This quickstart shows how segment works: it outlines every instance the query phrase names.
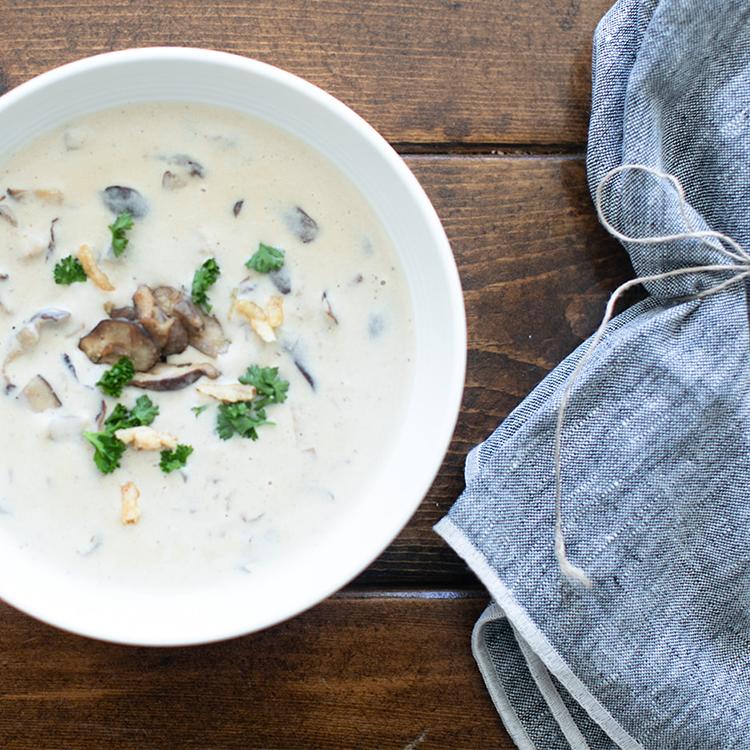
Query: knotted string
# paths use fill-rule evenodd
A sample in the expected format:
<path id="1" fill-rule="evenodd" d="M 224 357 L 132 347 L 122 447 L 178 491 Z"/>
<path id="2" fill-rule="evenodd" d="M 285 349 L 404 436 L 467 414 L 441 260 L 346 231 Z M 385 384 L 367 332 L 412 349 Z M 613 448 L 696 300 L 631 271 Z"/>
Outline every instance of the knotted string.
<path id="1" fill-rule="evenodd" d="M 683 187 L 675 176 L 641 164 L 629 164 L 616 167 L 605 174 L 597 185 L 594 203 L 599 220 L 607 231 L 622 242 L 643 245 L 656 245 L 669 242 L 693 239 L 698 240 L 723 254 L 735 263 L 729 264 L 712 264 L 677 269 L 632 279 L 620 285 L 611 295 L 605 309 L 605 314 L 588 347 L 573 370 L 564 387 L 558 409 L 554 441 L 555 499 L 555 553 L 561 573 L 567 578 L 590 588 L 593 584 L 583 569 L 570 562 L 566 553 L 562 516 L 562 486 L 561 453 L 562 435 L 566 410 L 577 378 L 601 342 L 607 326 L 613 316 L 616 303 L 627 290 L 643 283 L 703 272 L 733 272 L 731 277 L 691 296 L 691 299 L 698 299 L 715 294 L 730 286 L 740 282 L 750 275 L 750 255 L 732 238 L 719 232 L 708 230 L 694 230 L 688 217 L 687 204 Z M 678 197 L 680 214 L 689 231 L 672 234 L 642 237 L 628 236 L 614 227 L 605 216 L 602 201 L 605 186 L 617 175 L 629 171 L 639 171 L 670 183 Z"/>

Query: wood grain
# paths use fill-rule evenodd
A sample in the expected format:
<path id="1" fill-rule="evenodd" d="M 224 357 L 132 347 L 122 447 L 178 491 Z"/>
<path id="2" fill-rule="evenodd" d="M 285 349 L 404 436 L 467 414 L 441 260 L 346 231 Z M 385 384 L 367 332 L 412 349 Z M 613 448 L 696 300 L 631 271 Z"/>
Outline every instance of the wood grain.
<path id="1" fill-rule="evenodd" d="M 361 584 L 378 585 L 384 582 L 454 586 L 471 585 L 472 578 L 462 563 L 430 529 L 444 515 L 463 489 L 463 464 L 468 450 L 489 435 L 520 401 L 558 363 L 596 328 L 609 292 L 633 273 L 625 253 L 598 225 L 587 189 L 583 160 L 576 157 L 479 158 L 459 157 L 414 157 L 406 160 L 430 195 L 449 235 L 462 279 L 468 319 L 469 347 L 467 379 L 462 409 L 450 451 L 431 490 L 412 522 L 376 563 L 357 580 Z"/>
<path id="2" fill-rule="evenodd" d="M 503 3 L 496 0 L 376 0 L 360 3 L 343 0 L 255 0 L 221 0 L 212 3 L 201 0 L 35 0 L 31 2 L 0 0 L 0 92 L 61 63 L 108 50 L 155 45 L 199 46 L 226 50 L 267 61 L 311 80 L 349 104 L 391 140 L 402 143 L 583 144 L 588 120 L 591 36 L 595 25 L 613 0 L 529 0 Z"/>
<path id="3" fill-rule="evenodd" d="M 271 631 L 220 644 L 184 649 L 136 649 L 89 641 L 41 625 L 0 604 L 0 746 L 5 750 L 121 750 L 132 748 L 137 750 L 291 748 L 497 748 L 504 750 L 513 748 L 489 699 L 470 652 L 470 628 L 486 603 L 484 596 L 438 598 L 382 595 L 373 598 L 358 594 L 335 597 L 302 616 Z"/>

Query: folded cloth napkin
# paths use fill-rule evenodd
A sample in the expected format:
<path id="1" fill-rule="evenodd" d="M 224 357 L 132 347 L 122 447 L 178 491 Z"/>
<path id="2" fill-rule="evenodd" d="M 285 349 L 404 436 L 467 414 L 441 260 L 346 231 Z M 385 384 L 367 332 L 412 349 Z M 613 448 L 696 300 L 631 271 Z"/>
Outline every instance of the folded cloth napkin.
<path id="1" fill-rule="evenodd" d="M 733 277 L 731 272 L 703 272 L 644 283 L 648 298 L 614 319 L 575 383 L 562 432 L 562 514 L 568 555 L 594 582 L 588 589 L 563 577 L 554 555 L 554 430 L 563 387 L 587 346 L 583 345 L 552 372 L 467 461 L 465 492 L 436 528 L 484 582 L 494 599 L 474 630 L 473 650 L 494 702 L 518 748 L 649 748 L 670 750 L 750 748 L 750 345 L 746 280 L 704 298 L 697 294 Z M 745 0 L 620 0 L 599 24 L 594 38 L 592 111 L 587 169 L 592 191 L 607 172 L 622 164 L 644 164 L 678 177 L 689 203 L 682 212 L 676 190 L 668 182 L 638 171 L 619 173 L 603 192 L 601 209 L 615 227 L 632 237 L 698 230 L 722 231 L 750 250 L 750 4 Z M 712 240 L 682 239 L 649 246 L 624 242 L 638 276 L 709 264 L 732 264 Z"/>

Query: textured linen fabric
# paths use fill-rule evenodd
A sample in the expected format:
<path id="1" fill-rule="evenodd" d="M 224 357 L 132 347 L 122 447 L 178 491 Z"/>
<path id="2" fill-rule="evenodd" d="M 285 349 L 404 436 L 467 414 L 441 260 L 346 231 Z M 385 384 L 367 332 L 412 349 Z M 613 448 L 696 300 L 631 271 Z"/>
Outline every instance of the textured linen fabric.
<path id="1" fill-rule="evenodd" d="M 593 579 L 589 590 L 562 579 L 554 554 L 554 427 L 562 390 L 586 343 L 559 365 L 467 460 L 466 490 L 436 530 L 463 556 L 492 593 L 493 602 L 474 628 L 473 648 L 487 685 L 507 728 L 520 748 L 649 748 L 669 750 L 750 748 L 750 348 L 746 287 L 739 283 L 714 296 L 696 299 L 695 293 L 730 277 L 730 273 L 704 273 L 646 284 L 648 298 L 611 321 L 602 343 L 580 373 L 566 416 L 562 447 L 564 525 L 569 558 Z M 750 4 L 745 0 L 620 0 L 599 24 L 594 39 L 592 111 L 587 169 L 592 192 L 604 174 L 620 164 L 646 164 L 679 177 L 690 207 L 683 218 L 670 185 L 642 173 L 628 172 L 614 179 L 604 197 L 604 210 L 614 225 L 633 237 L 696 229 L 723 231 L 750 249 Z M 709 243 L 692 240 L 653 246 L 626 245 L 638 276 L 681 267 L 731 262 Z"/>

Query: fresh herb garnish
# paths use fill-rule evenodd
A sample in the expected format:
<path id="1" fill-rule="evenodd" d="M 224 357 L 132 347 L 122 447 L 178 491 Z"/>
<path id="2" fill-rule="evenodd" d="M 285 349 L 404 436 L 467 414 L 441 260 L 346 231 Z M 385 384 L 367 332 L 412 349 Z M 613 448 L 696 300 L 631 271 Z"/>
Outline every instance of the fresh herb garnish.
<path id="1" fill-rule="evenodd" d="M 118 257 L 122 255 L 130 242 L 125 233 L 132 229 L 134 225 L 133 215 L 126 211 L 118 215 L 113 224 L 108 226 L 112 236 L 112 247 L 114 255 Z"/>
<path id="2" fill-rule="evenodd" d="M 108 432 L 93 432 L 87 431 L 83 433 L 85 439 L 89 441 L 95 450 L 93 458 L 96 465 L 102 473 L 106 474 L 111 473 L 120 466 L 120 460 L 126 448 L 125 444 Z"/>
<path id="3" fill-rule="evenodd" d="M 191 294 L 193 302 L 203 308 L 206 313 L 210 312 L 212 308 L 208 300 L 207 291 L 216 281 L 221 272 L 219 265 L 214 258 L 210 258 L 203 263 L 195 272 L 192 284 Z"/>
<path id="4" fill-rule="evenodd" d="M 217 433 L 222 440 L 229 440 L 235 433 L 242 437 L 254 440 L 258 439 L 257 427 L 272 423 L 267 420 L 264 408 L 256 406 L 253 401 L 235 403 L 221 404 L 218 409 L 216 428 Z"/>
<path id="5" fill-rule="evenodd" d="M 135 369 L 131 360 L 127 357 L 121 357 L 110 369 L 105 372 L 97 383 L 101 390 L 107 395 L 114 397 L 120 396 L 124 387 L 132 380 L 135 374 Z"/>
<path id="6" fill-rule="evenodd" d="M 107 474 L 112 472 L 119 467 L 121 458 L 127 446 L 114 435 L 117 430 L 151 424 L 157 415 L 159 410 L 153 403 L 149 397 L 144 395 L 138 398 L 132 410 L 128 409 L 121 404 L 117 404 L 110 415 L 105 421 L 103 431 L 99 432 L 87 431 L 83 433 L 84 437 L 94 448 L 94 462 L 101 472 Z"/>
<path id="7" fill-rule="evenodd" d="M 67 256 L 59 261 L 54 268 L 53 274 L 55 283 L 62 285 L 69 285 L 75 282 L 85 282 L 87 278 L 86 274 L 79 260 L 72 256 Z"/>
<path id="8" fill-rule="evenodd" d="M 111 414 L 105 421 L 105 429 L 113 434 L 117 430 L 140 426 L 147 426 L 151 424 L 159 413 L 159 407 L 153 403 L 148 396 L 142 395 L 136 401 L 132 409 L 128 409 L 121 404 L 117 404 Z"/>
<path id="9" fill-rule="evenodd" d="M 267 419 L 265 407 L 271 404 L 280 404 L 286 400 L 289 383 L 278 376 L 278 368 L 254 366 L 247 367 L 246 373 L 239 378 L 239 382 L 245 385 L 253 385 L 258 393 L 252 400 L 237 403 L 221 404 L 218 408 L 216 427 L 217 433 L 222 440 L 227 440 L 236 434 L 242 437 L 257 440 L 258 436 L 257 428 L 262 425 L 274 424 Z"/>
<path id="10" fill-rule="evenodd" d="M 184 467 L 190 454 L 193 452 L 193 446 L 182 444 L 178 444 L 174 450 L 165 450 L 161 451 L 160 466 L 161 470 L 166 474 Z"/>
<path id="11" fill-rule="evenodd" d="M 246 385 L 251 385 L 255 387 L 258 395 L 252 402 L 258 406 L 263 407 L 269 404 L 275 404 L 282 403 L 286 400 L 289 383 L 278 376 L 278 367 L 268 367 L 262 368 L 256 364 L 247 368 L 246 373 L 238 378 L 239 382 Z"/>
<path id="12" fill-rule="evenodd" d="M 196 417 L 196 418 L 207 409 L 209 408 L 209 404 L 205 404 L 200 406 L 191 407 L 191 411 L 193 412 Z"/>
<path id="13" fill-rule="evenodd" d="M 259 248 L 245 264 L 249 268 L 261 273 L 269 273 L 281 269 L 284 264 L 285 252 L 280 249 L 260 242 Z"/>

